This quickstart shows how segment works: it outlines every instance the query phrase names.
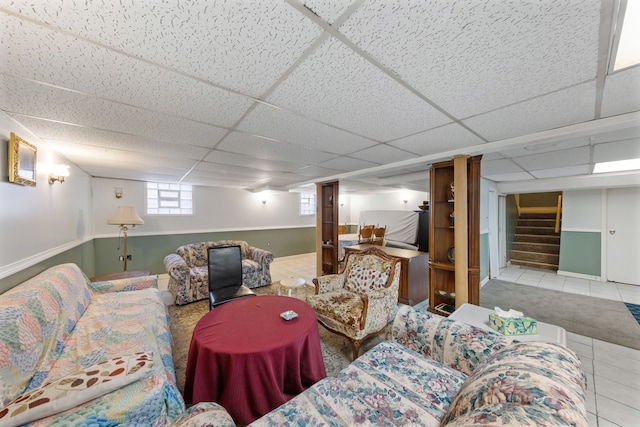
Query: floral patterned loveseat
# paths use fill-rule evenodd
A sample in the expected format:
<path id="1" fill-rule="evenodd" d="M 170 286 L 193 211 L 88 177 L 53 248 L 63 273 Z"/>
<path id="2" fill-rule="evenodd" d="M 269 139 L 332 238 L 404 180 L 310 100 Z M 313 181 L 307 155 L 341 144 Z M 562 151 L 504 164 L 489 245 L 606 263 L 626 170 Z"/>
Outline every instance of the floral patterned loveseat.
<path id="1" fill-rule="evenodd" d="M 152 276 L 91 283 L 76 264 L 63 264 L 51 268 L 0 295 L 0 426 L 30 425 L 81 426 L 109 426 L 124 425 L 147 426 L 185 426 L 201 424 L 202 418 L 219 426 L 235 427 L 232 418 L 216 403 L 203 403 L 185 410 L 185 404 L 177 388 L 171 349 L 171 339 L 166 309 L 157 287 L 157 276 Z"/>
<path id="2" fill-rule="evenodd" d="M 341 371 L 336 377 L 327 377 L 294 398 L 254 422 L 250 426 L 315 425 L 353 426 L 361 425 L 380 426 L 404 425 L 419 426 L 469 426 L 474 425 L 509 426 L 572 426 L 587 427 L 585 395 L 586 391 L 586 378 L 575 353 L 560 344 L 537 342 L 515 342 L 493 331 L 488 331 L 401 304 L 393 319 L 389 339 L 377 345 Z"/>
<path id="3" fill-rule="evenodd" d="M 251 246 L 247 242 L 239 240 L 221 240 L 214 242 L 202 242 L 184 245 L 177 248 L 176 253 L 167 255 L 164 260 L 164 264 L 169 276 L 169 290 L 176 305 L 181 305 L 204 299 L 209 298 L 208 277 L 208 247 L 235 245 L 241 246 L 243 277 L 243 285 L 252 288 L 271 285 L 270 265 L 274 258 L 271 252 Z"/>

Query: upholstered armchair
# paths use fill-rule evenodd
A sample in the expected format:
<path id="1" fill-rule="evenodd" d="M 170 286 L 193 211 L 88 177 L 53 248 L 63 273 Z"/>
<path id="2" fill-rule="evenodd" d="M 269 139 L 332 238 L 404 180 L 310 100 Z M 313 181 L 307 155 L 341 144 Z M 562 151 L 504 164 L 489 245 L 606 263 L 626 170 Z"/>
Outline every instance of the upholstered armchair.
<path id="1" fill-rule="evenodd" d="M 354 360 L 358 357 L 361 343 L 366 339 L 385 332 L 390 314 L 393 313 L 398 301 L 398 293 L 401 265 L 399 259 L 390 256 L 373 246 L 363 251 L 351 251 L 346 255 L 344 268 L 341 273 L 321 276 L 313 279 L 315 287 L 315 295 L 308 297 L 307 302 L 315 311 L 319 322 L 331 332 L 344 336 L 351 342 Z"/>
<path id="2" fill-rule="evenodd" d="M 208 263 L 208 247 L 236 245 L 240 246 L 242 257 L 242 284 L 250 289 L 271 284 L 270 265 L 273 260 L 273 254 L 268 251 L 251 246 L 246 241 L 232 240 L 222 240 L 214 242 L 201 242 L 180 246 L 175 253 L 167 255 L 164 260 L 164 264 L 169 277 L 168 287 L 176 305 L 181 305 L 203 299 L 209 298 Z"/>

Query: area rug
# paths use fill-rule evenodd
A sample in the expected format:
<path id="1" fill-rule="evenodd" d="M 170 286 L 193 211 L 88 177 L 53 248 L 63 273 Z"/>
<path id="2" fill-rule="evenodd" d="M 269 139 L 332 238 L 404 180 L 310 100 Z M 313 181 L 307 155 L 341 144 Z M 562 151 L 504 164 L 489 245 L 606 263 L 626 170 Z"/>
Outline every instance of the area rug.
<path id="1" fill-rule="evenodd" d="M 542 322 L 556 325 L 562 327 L 569 332 L 640 350 L 640 325 L 623 302 L 552 290 L 548 289 L 516 284 L 494 279 L 482 287 L 480 293 L 480 305 L 487 308 L 493 309 L 497 306 L 504 310 L 515 309 Z"/>
<path id="2" fill-rule="evenodd" d="M 178 387 L 180 392 L 184 393 L 185 376 L 188 353 L 192 334 L 196 324 L 209 310 L 208 300 L 203 300 L 180 306 L 168 306 L 170 328 L 173 340 L 172 345 L 174 363 L 176 371 Z M 321 342 L 321 348 L 326 371 L 328 376 L 335 376 L 351 362 L 351 344 L 344 338 L 328 331 L 319 325 L 319 331 Z M 268 286 L 252 289 L 257 295 L 267 295 L 278 294 L 279 282 Z M 373 338 L 364 342 L 361 347 L 361 355 L 380 342 L 384 340 L 384 335 Z M 298 298 L 304 300 L 305 293 L 301 288 L 298 293 Z M 310 296 L 313 291 L 313 286 L 307 286 L 307 291 Z"/>
<path id="3" fill-rule="evenodd" d="M 625 303 L 625 304 L 633 316 L 640 325 L 640 305 L 636 304 L 629 303 Z"/>

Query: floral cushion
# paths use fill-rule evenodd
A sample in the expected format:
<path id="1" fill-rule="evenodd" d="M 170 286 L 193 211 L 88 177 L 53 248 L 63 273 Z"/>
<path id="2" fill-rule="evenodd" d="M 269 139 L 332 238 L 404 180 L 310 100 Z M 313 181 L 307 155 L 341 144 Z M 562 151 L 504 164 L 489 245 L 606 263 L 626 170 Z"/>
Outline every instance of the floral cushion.
<path id="1" fill-rule="evenodd" d="M 201 402 L 188 408 L 185 412 L 181 414 L 172 421 L 171 427 L 205 427 L 209 426 L 222 427 L 236 427 L 236 424 L 226 410 L 220 404 L 213 402 Z"/>
<path id="2" fill-rule="evenodd" d="M 331 323 L 335 322 L 338 328 L 340 324 L 349 329 L 356 331 L 360 330 L 360 323 L 363 307 L 363 301 L 358 294 L 342 289 L 336 290 L 309 298 L 309 302 L 319 318 L 328 319 Z"/>
<path id="3" fill-rule="evenodd" d="M 380 412 L 380 417 L 389 418 L 394 425 L 417 425 L 438 426 L 445 412 L 466 378 L 464 374 L 432 360 L 425 358 L 395 342 L 387 341 L 376 346 L 340 372 L 339 377 L 349 388 L 361 396 L 366 396 L 365 400 Z"/>
<path id="4" fill-rule="evenodd" d="M 349 260 L 349 264 L 346 271 L 346 277 L 344 287 L 349 291 L 362 294 L 372 290 L 380 289 L 387 286 L 392 266 L 394 265 L 393 261 L 384 260 L 374 255 L 350 255 Z"/>
<path id="5" fill-rule="evenodd" d="M 89 367 L 46 383 L 19 396 L 4 408 L 0 409 L 0 427 L 16 426 L 46 417 L 66 410 L 120 388 L 137 380 L 149 374 L 153 366 L 152 355 L 142 352 L 133 355 L 127 356 L 120 356 L 100 362 Z"/>
<path id="6" fill-rule="evenodd" d="M 511 344 L 511 339 L 493 331 L 489 331 L 443 317 L 426 311 L 413 308 L 402 304 L 394 318 L 391 330 L 391 335 L 394 340 L 423 355 L 468 375 L 487 357 L 497 351 Z"/>
<path id="7" fill-rule="evenodd" d="M 486 358 L 474 371 L 460 389 L 443 420 L 443 425 L 462 416 L 497 419 L 496 425 L 505 422 L 511 423 L 514 416 L 512 412 L 488 412 L 487 407 L 498 404 L 507 404 L 515 406 L 532 406 L 524 412 L 545 413 L 546 425 L 572 425 L 587 426 L 585 407 L 585 398 L 586 388 L 585 377 L 580 367 L 580 362 L 574 352 L 556 343 L 524 342 L 509 345 Z"/>

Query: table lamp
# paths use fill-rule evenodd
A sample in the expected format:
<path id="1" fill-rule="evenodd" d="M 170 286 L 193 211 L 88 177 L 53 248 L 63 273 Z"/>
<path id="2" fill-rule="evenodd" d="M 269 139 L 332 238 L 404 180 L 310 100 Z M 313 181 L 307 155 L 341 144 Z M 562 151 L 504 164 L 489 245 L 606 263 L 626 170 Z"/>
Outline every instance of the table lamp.
<path id="1" fill-rule="evenodd" d="M 129 227 L 133 228 L 136 225 L 144 224 L 144 222 L 139 216 L 135 208 L 130 206 L 119 206 L 113 217 L 108 220 L 108 224 L 113 225 L 118 225 L 124 236 L 124 271 L 127 271 L 127 234 Z"/>

